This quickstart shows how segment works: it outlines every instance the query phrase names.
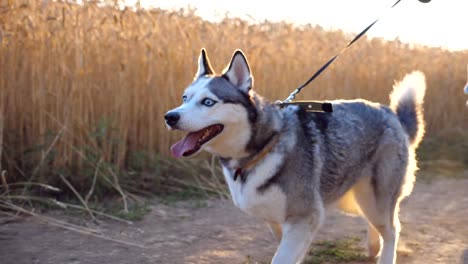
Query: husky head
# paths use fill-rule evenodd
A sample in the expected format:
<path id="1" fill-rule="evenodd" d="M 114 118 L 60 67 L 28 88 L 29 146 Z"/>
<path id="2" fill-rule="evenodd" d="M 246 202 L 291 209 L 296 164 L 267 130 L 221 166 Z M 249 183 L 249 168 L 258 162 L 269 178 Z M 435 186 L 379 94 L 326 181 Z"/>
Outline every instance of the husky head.
<path id="1" fill-rule="evenodd" d="M 174 157 L 186 157 L 194 155 L 202 150 L 206 150 L 211 153 L 223 157 L 240 158 L 248 155 L 247 146 L 253 134 L 251 124 L 255 122 L 258 116 L 256 108 L 256 100 L 253 99 L 255 93 L 251 90 L 253 82 L 249 65 L 242 51 L 238 50 L 234 53 L 230 62 L 221 75 L 216 75 L 210 64 L 206 51 L 202 49 L 199 57 L 198 68 L 194 81 L 185 91 L 182 97 L 182 104 L 166 113 L 165 118 L 166 125 L 171 129 L 181 130 L 187 133 L 185 137 L 170 148 Z"/>
<path id="2" fill-rule="evenodd" d="M 467 77 L 467 83 L 465 85 L 464 89 L 464 93 L 468 95 L 468 74 Z M 466 103 L 466 107 L 468 107 L 468 100 Z M 468 71 L 468 64 L 467 66 L 467 73 Z"/>

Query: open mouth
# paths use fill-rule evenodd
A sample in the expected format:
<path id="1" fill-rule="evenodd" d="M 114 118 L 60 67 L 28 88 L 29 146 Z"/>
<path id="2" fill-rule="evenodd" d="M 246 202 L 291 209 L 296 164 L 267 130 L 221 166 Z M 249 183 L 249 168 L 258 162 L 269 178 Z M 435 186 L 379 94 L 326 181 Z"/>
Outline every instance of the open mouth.
<path id="1" fill-rule="evenodd" d="M 208 142 L 215 137 L 220 134 L 223 130 L 224 126 L 220 124 L 216 124 L 204 128 L 198 131 L 188 133 L 183 139 L 176 143 L 171 147 L 171 152 L 173 156 L 179 158 L 183 156 L 187 157 L 192 155 L 199 151 L 202 145 Z"/>

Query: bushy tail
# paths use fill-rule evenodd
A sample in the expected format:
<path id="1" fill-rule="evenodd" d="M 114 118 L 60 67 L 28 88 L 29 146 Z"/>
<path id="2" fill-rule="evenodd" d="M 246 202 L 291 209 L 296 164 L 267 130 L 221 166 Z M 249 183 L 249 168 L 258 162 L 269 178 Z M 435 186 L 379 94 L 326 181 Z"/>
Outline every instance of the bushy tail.
<path id="1" fill-rule="evenodd" d="M 419 71 L 414 71 L 413 73 L 407 74 L 401 82 L 396 83 L 393 87 L 393 91 L 390 95 L 390 107 L 397 115 L 402 125 L 409 137 L 410 144 L 415 148 L 420 144 L 425 132 L 425 123 L 423 117 L 423 103 L 426 87 L 425 77 L 423 73 Z"/>

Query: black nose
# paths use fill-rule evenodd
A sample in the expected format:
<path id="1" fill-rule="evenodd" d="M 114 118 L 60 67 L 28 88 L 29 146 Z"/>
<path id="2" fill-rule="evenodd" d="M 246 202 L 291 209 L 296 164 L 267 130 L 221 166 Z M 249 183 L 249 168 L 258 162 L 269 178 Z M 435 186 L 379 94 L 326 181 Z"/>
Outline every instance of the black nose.
<path id="1" fill-rule="evenodd" d="M 180 115 L 176 112 L 169 112 L 164 116 L 167 124 L 172 127 L 173 126 L 177 123 L 180 118 Z"/>

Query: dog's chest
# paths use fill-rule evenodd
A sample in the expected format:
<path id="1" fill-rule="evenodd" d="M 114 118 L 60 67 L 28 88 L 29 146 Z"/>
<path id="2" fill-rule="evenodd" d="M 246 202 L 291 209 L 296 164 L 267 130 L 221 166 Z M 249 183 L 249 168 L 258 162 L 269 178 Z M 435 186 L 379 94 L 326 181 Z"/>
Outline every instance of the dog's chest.
<path id="1" fill-rule="evenodd" d="M 259 190 L 259 187 L 263 185 L 277 173 L 281 159 L 281 155 L 270 154 L 260 163 L 252 169 L 245 172 L 244 179 L 243 181 L 240 176 L 234 181 L 234 171 L 223 166 L 223 172 L 229 188 L 234 204 L 245 212 L 256 217 L 271 221 L 281 222 L 285 219 L 286 209 L 286 196 L 279 186 L 274 184 L 270 185 L 267 189 L 263 189 Z"/>

